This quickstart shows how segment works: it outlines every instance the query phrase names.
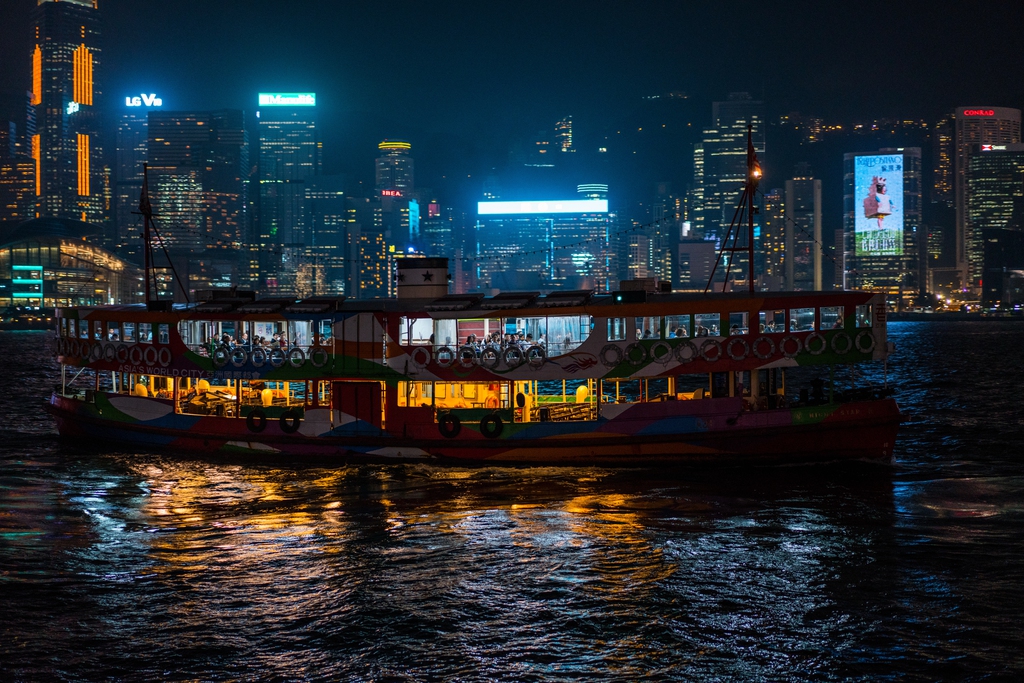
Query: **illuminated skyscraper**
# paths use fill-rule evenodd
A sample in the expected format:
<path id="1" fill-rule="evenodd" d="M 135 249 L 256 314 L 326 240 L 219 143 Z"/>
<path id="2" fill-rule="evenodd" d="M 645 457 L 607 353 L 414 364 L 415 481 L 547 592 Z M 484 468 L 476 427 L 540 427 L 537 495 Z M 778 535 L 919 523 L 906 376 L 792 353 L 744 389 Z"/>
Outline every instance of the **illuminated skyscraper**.
<path id="1" fill-rule="evenodd" d="M 969 155 L 965 178 L 966 223 L 969 234 L 981 236 L 984 261 L 982 301 L 986 306 L 1009 302 L 1006 293 L 1006 282 L 1012 271 L 1024 271 L 1024 257 L 1020 246 L 1024 241 L 1024 144 L 1006 144 L 1002 145 L 975 145 Z"/>
<path id="2" fill-rule="evenodd" d="M 955 119 L 955 115 L 951 113 L 938 121 L 935 125 L 932 138 L 933 152 L 933 185 L 931 191 L 931 203 L 944 203 L 952 207 L 954 201 L 954 161 L 955 157 L 954 144 L 954 130 L 953 123 Z"/>
<path id="3" fill-rule="evenodd" d="M 975 106 L 957 108 L 955 116 L 955 191 L 956 213 L 956 265 L 961 274 L 961 281 L 967 289 L 979 288 L 982 274 L 984 250 L 982 236 L 971 231 L 967 221 L 966 184 L 966 172 L 971 151 L 977 145 L 1000 145 L 1021 143 L 1021 113 L 1020 109 Z"/>
<path id="4" fill-rule="evenodd" d="M 378 146 L 380 153 L 375 162 L 375 186 L 377 190 L 386 194 L 399 193 L 391 196 L 403 196 L 414 190 L 414 161 L 411 155 L 411 145 L 408 141 L 396 140 L 383 140 Z"/>
<path id="5" fill-rule="evenodd" d="M 767 291 L 779 291 L 785 289 L 786 270 L 788 263 L 786 244 L 786 223 L 785 192 L 779 187 L 765 193 L 761 224 L 760 243 L 759 248 L 755 250 L 755 258 L 759 255 L 761 262 L 757 264 L 757 280 L 761 289 Z"/>
<path id="6" fill-rule="evenodd" d="M 785 290 L 790 291 L 818 291 L 822 289 L 822 251 L 821 180 L 804 175 L 786 181 L 785 186 L 786 205 L 784 226 L 786 263 L 785 270 Z"/>
<path id="7" fill-rule="evenodd" d="M 304 259 L 310 237 L 304 222 L 307 180 L 320 173 L 321 156 L 316 127 L 316 98 L 314 93 L 260 93 L 259 98 L 258 124 L 259 132 L 259 172 L 258 245 L 260 252 L 260 270 L 261 288 L 273 292 L 290 292 L 294 290 L 294 276 Z"/>
<path id="8" fill-rule="evenodd" d="M 573 137 L 572 116 L 567 116 L 555 123 L 555 137 L 556 145 L 560 152 L 575 152 L 573 145 Z"/>
<path id="9" fill-rule="evenodd" d="M 138 264 L 142 262 L 141 216 L 135 215 L 139 201 L 143 180 L 143 166 L 147 161 L 148 127 L 148 111 L 131 110 L 124 113 L 119 118 L 116 136 L 115 195 L 115 219 L 118 242 L 123 253 Z"/>
<path id="10" fill-rule="evenodd" d="M 38 0 L 32 15 L 34 38 L 31 60 L 31 104 L 35 112 L 36 132 L 31 136 L 30 151 L 37 164 L 38 190 L 37 204 L 40 215 L 91 221 L 101 221 L 106 213 L 102 146 L 97 108 L 103 95 L 100 85 L 99 13 L 96 0 Z"/>

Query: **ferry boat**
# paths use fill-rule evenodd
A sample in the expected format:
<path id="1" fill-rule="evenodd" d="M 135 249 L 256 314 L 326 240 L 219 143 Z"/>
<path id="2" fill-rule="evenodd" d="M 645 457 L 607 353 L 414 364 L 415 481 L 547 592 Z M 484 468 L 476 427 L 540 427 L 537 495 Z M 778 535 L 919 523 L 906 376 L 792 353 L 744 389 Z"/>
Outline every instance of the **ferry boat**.
<path id="1" fill-rule="evenodd" d="M 836 371 L 867 362 L 884 363 L 889 352 L 884 295 L 868 292 L 756 293 L 750 276 L 748 292 L 674 294 L 646 281 L 624 282 L 616 292 L 573 291 L 448 294 L 447 259 L 411 258 L 398 260 L 397 299 L 352 301 L 343 297 L 263 298 L 240 292 L 212 293 L 196 304 L 172 304 L 151 298 L 149 252 L 146 248 L 147 304 L 58 309 L 56 349 L 62 380 L 47 403 L 62 435 L 78 442 L 263 455 L 323 456 L 343 460 L 631 465 L 649 463 L 791 462 L 851 459 L 891 460 L 901 413 L 883 387 L 838 391 L 820 380 L 798 393 L 786 384 L 786 370 L 814 365 L 834 379 Z M 753 215 L 753 181 L 743 191 L 749 217 Z M 144 191 L 142 205 L 147 246 L 150 217 Z M 752 180 L 758 176 L 751 144 L 748 159 Z"/>

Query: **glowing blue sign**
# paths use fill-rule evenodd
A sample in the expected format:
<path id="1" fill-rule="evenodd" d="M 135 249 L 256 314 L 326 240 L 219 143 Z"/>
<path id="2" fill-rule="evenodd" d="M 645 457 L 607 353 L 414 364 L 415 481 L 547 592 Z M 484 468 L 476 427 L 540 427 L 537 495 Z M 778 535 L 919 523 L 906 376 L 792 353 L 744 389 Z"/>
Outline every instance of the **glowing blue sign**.
<path id="1" fill-rule="evenodd" d="M 506 215 L 539 214 L 543 215 L 558 214 L 589 213 L 608 213 L 608 199 L 587 199 L 583 200 L 520 201 L 490 201 L 478 202 L 478 215 Z"/>
<path id="2" fill-rule="evenodd" d="M 316 98 L 315 93 L 259 93 L 258 98 L 259 106 L 315 106 L 316 102 Z"/>

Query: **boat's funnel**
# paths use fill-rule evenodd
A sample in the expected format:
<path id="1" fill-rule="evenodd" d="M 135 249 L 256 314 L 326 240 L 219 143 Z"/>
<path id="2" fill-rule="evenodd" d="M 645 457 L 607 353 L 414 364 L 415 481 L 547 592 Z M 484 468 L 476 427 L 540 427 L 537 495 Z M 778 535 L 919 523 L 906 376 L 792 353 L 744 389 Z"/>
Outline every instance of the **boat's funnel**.
<path id="1" fill-rule="evenodd" d="M 397 262 L 397 295 L 399 299 L 434 299 L 445 296 L 448 292 L 449 275 L 447 258 L 399 258 Z"/>

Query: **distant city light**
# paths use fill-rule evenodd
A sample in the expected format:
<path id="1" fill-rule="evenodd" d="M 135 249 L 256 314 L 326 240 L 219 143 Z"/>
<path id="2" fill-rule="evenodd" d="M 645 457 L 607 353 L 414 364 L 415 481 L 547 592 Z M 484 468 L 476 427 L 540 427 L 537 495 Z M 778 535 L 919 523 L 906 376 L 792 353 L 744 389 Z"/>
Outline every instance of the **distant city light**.
<path id="1" fill-rule="evenodd" d="M 316 102 L 316 98 L 315 93 L 259 93 L 258 98 L 259 106 L 315 106 Z"/>
<path id="2" fill-rule="evenodd" d="M 478 215 L 549 214 L 592 213 L 608 213 L 608 201 L 604 199 L 588 199 L 584 200 L 519 201 L 494 201 L 478 202 Z"/>

